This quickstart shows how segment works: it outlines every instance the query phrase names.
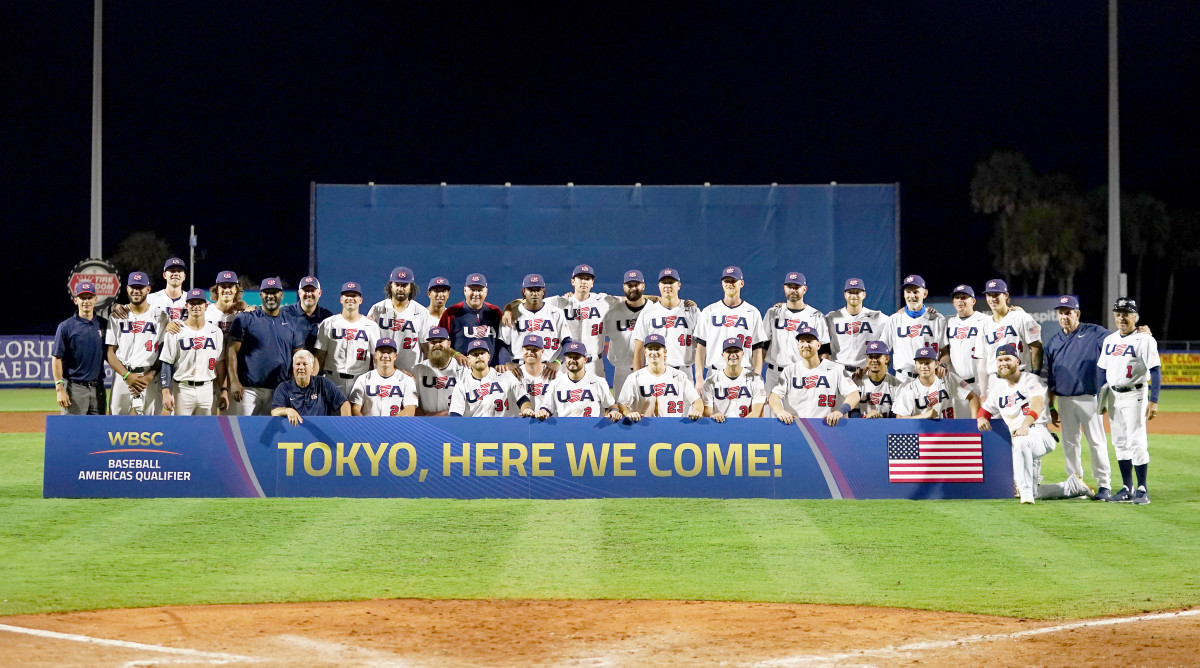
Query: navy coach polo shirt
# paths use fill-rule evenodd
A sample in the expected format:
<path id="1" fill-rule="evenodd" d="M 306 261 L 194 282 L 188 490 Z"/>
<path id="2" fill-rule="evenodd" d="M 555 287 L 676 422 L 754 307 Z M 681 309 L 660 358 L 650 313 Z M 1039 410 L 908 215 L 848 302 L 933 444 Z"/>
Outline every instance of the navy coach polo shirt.
<path id="1" fill-rule="evenodd" d="M 271 405 L 271 409 L 289 407 L 295 409 L 300 416 L 340 416 L 340 407 L 348 400 L 341 389 L 324 377 L 316 376 L 311 379 L 307 387 L 300 388 L 294 379 L 289 379 L 275 389 Z"/>
<path id="2" fill-rule="evenodd" d="M 1096 324 L 1082 323 L 1069 336 L 1060 329 L 1046 346 L 1044 353 L 1044 366 L 1048 369 L 1047 386 L 1049 391 L 1061 396 L 1073 396 L 1096 395 L 1099 390 L 1096 373 L 1097 363 L 1100 356 L 1103 341 L 1112 332 Z"/>
<path id="3" fill-rule="evenodd" d="M 284 314 L 270 316 L 260 309 L 239 313 L 235 318 L 228 332 L 229 340 L 241 342 L 238 358 L 238 380 L 243 386 L 275 388 L 290 377 L 293 351 L 304 347 L 307 330 L 307 323 Z"/>
<path id="4" fill-rule="evenodd" d="M 105 357 L 105 339 L 106 321 L 97 315 L 90 320 L 83 319 L 76 314 L 58 325 L 55 335 L 52 356 L 62 360 L 64 379 L 69 381 L 84 382 L 100 380 L 104 377 L 103 368 Z"/>
<path id="5" fill-rule="evenodd" d="M 332 311 L 318 304 L 311 316 L 305 313 L 299 302 L 282 307 L 281 313 L 298 321 L 304 321 L 307 325 L 304 347 L 315 353 L 315 345 L 318 335 L 319 324 L 325 319 L 334 315 Z"/>

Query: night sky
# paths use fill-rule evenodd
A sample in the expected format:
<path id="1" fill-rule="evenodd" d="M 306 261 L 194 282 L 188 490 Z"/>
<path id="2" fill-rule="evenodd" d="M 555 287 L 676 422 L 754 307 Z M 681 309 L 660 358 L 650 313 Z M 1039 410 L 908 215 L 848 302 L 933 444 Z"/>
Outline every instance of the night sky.
<path id="1" fill-rule="evenodd" d="M 109 2 L 104 17 L 104 248 L 107 255 L 133 230 L 157 229 L 185 259 L 188 225 L 196 225 L 205 258 L 197 262 L 198 285 L 226 267 L 258 278 L 278 273 L 294 284 L 306 271 L 310 183 L 451 184 L 633 184 L 900 183 L 903 271 L 924 273 L 934 293 L 994 276 L 986 249 L 991 221 L 971 211 L 968 187 L 975 164 L 997 149 L 1022 151 L 1038 173 L 1066 171 L 1088 191 L 1107 180 L 1107 2 L 746 3 L 559 5 L 553 10 L 443 3 L 225 3 L 206 1 Z M 92 2 L 15 3 L 0 9 L 4 132 L 0 137 L 0 182 L 9 250 L 6 276 L 36 286 L 32 306 L 4 309 L 2 333 L 49 333 L 72 309 L 63 288 L 70 268 L 88 254 Z M 1150 192 L 1174 207 L 1200 209 L 1192 168 L 1200 149 L 1195 118 L 1200 86 L 1200 4 L 1190 0 L 1126 2 L 1121 9 L 1122 185 L 1127 192 Z M 1088 303 L 1099 304 L 1103 256 L 1095 255 L 1076 284 Z M 1144 292 L 1144 319 L 1154 326 L 1161 318 L 1163 277 L 1155 275 Z M 1170 338 L 1187 338 L 1200 324 L 1179 297 Z"/>

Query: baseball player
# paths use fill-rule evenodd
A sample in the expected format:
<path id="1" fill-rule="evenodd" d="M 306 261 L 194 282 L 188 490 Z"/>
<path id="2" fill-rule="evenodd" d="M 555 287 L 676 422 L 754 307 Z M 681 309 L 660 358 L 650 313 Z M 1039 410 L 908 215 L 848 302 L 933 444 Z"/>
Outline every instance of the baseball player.
<path id="1" fill-rule="evenodd" d="M 56 399 L 63 415 L 103 415 L 106 409 L 103 365 L 105 354 L 105 339 L 106 321 L 95 313 L 95 284 L 86 281 L 76 284 L 74 291 L 74 300 L 77 309 L 76 314 L 59 324 L 56 330 L 52 352 L 52 373 L 55 381 Z"/>
<path id="2" fill-rule="evenodd" d="M 633 344 L 632 365 L 634 372 L 648 365 L 643 343 L 650 334 L 658 334 L 664 342 L 666 355 L 665 363 L 668 367 L 681 371 L 688 379 L 700 377 L 693 370 L 695 355 L 695 332 L 700 324 L 700 310 L 680 298 L 681 280 L 679 272 L 672 268 L 665 268 L 659 273 L 658 282 L 660 297 L 659 301 L 645 306 L 638 318 L 633 331 Z"/>
<path id="3" fill-rule="evenodd" d="M 667 341 L 661 334 L 648 334 L 642 342 L 647 365 L 637 370 L 628 377 L 618 395 L 618 408 L 624 416 L 637 423 L 643 416 L 684 417 L 694 420 L 703 415 L 703 402 L 693 383 L 679 370 L 667 365 Z"/>
<path id="4" fill-rule="evenodd" d="M 413 370 L 419 402 L 416 415 L 427 416 L 447 416 L 452 395 L 463 368 L 454 358 L 454 352 L 450 345 L 449 334 L 443 327 L 433 327 L 424 335 L 428 346 L 428 359 L 418 363 Z"/>
<path id="5" fill-rule="evenodd" d="M 162 407 L 175 415 L 217 415 L 219 410 L 228 406 L 228 395 L 223 392 L 226 374 L 224 336 L 218 327 L 205 321 L 208 304 L 206 291 L 197 288 L 189 291 L 186 296 L 188 316 L 178 333 L 166 333 L 162 352 Z M 214 388 L 222 393 L 218 396 L 214 395 Z"/>
<path id="6" fill-rule="evenodd" d="M 1129 502 L 1140 505 L 1151 503 L 1147 485 L 1149 456 L 1148 452 L 1147 421 L 1157 416 L 1157 405 L 1161 384 L 1160 359 L 1156 341 L 1150 334 L 1137 331 L 1139 316 L 1137 301 L 1123 296 L 1114 303 L 1113 314 L 1118 331 L 1105 338 L 1098 362 L 1108 393 L 1102 392 L 1102 412 L 1111 396 L 1110 420 L 1112 440 L 1123 482 L 1122 489 L 1113 494 L 1109 502 Z M 1133 487 L 1133 474 L 1137 471 L 1137 488 Z"/>
<path id="7" fill-rule="evenodd" d="M 1003 279 L 990 279 L 985 286 L 985 297 L 992 312 L 991 321 L 985 321 L 985 327 L 978 335 L 975 342 L 976 368 L 975 376 L 980 389 L 985 392 L 991 376 L 996 372 L 997 362 L 995 351 L 1004 344 L 1011 343 L 1015 345 L 1024 366 L 1036 374 L 1042 367 L 1041 326 L 1025 311 L 1012 308 L 1007 285 Z"/>
<path id="8" fill-rule="evenodd" d="M 797 336 L 800 360 L 784 368 L 777 383 L 768 396 L 768 403 L 774 415 L 783 423 L 790 424 L 797 418 L 824 418 L 826 424 L 833 426 L 850 413 L 852 407 L 859 404 L 859 391 L 845 373 L 841 365 L 831 360 L 822 360 L 819 355 L 820 347 L 819 334 L 813 327 L 800 327 Z"/>
<path id="9" fill-rule="evenodd" d="M 431 322 L 437 323 L 445 311 L 451 292 L 449 280 L 439 276 L 431 279 L 427 286 L 427 297 L 429 301 L 428 311 L 430 316 Z"/>
<path id="10" fill-rule="evenodd" d="M 359 310 L 362 302 L 361 284 L 351 281 L 343 284 L 340 292 L 341 313 L 329 317 L 320 324 L 316 341 L 318 369 L 348 396 L 352 390 L 356 379 L 370 369 L 373 361 L 372 352 L 381 336 L 380 329 L 373 320 L 362 315 Z"/>
<path id="11" fill-rule="evenodd" d="M 1104 424 L 1096 399 L 1104 378 L 1097 379 L 1096 371 L 1104 340 L 1112 332 L 1098 325 L 1080 322 L 1079 300 L 1073 295 L 1063 295 L 1059 299 L 1056 311 L 1061 331 L 1057 332 L 1046 345 L 1044 362 L 1047 370 L 1047 396 L 1051 423 L 1061 428 L 1061 443 L 1068 474 L 1082 477 L 1081 446 L 1081 431 L 1088 441 L 1092 473 L 1097 485 L 1095 500 L 1106 500 L 1111 497 L 1111 470 Z"/>
<path id="12" fill-rule="evenodd" d="M 935 419 L 953 419 L 977 414 L 980 403 L 970 384 L 952 372 L 946 371 L 940 378 L 936 371 L 938 352 L 930 347 L 923 347 L 914 354 L 914 363 L 919 376 L 902 386 L 897 393 L 893 410 L 898 418 Z"/>
<path id="13" fill-rule="evenodd" d="M 327 379 L 316 375 L 316 357 L 306 349 L 300 348 L 293 354 L 292 365 L 292 377 L 280 384 L 273 392 L 270 415 L 286 417 L 290 424 L 294 426 L 303 422 L 303 416 L 351 416 L 351 404 L 339 388 Z"/>
<path id="14" fill-rule="evenodd" d="M 314 276 L 305 276 L 301 280 L 297 289 L 298 302 L 282 307 L 281 312 L 295 322 L 303 322 L 307 329 L 305 336 L 304 347 L 315 355 L 319 324 L 333 315 L 332 311 L 320 305 L 319 300 L 323 293 L 318 279 Z"/>
<path id="15" fill-rule="evenodd" d="M 722 299 L 706 307 L 701 313 L 700 325 L 696 333 L 696 370 L 699 375 L 721 370 L 719 366 L 713 364 L 707 359 L 706 346 L 709 342 L 713 344 L 731 337 L 741 341 L 746 351 L 742 359 L 743 366 L 761 375 L 762 371 L 764 350 L 768 344 L 766 334 L 761 315 L 753 305 L 741 299 L 740 295 L 744 282 L 741 269 L 731 265 L 722 272 L 721 284 L 724 295 Z M 698 388 L 703 378 L 698 375 L 696 379 Z"/>
<path id="16" fill-rule="evenodd" d="M 947 352 L 949 356 L 947 368 L 971 385 L 974 390 L 979 394 L 976 376 L 976 365 L 975 348 L 978 335 L 988 327 L 986 316 L 974 310 L 976 299 L 973 287 L 961 283 L 952 291 L 952 302 L 957 314 L 946 318 Z"/>
<path id="17" fill-rule="evenodd" d="M 833 360 L 841 364 L 851 371 L 862 369 L 866 363 L 865 348 L 868 342 L 877 339 L 882 335 L 888 316 L 879 311 L 864 308 L 863 304 L 866 296 L 865 283 L 862 279 L 853 277 L 846 280 L 844 284 L 843 295 L 846 307 L 826 313 L 826 328 L 829 336 L 830 352 Z"/>
<path id="18" fill-rule="evenodd" d="M 624 299 L 618 301 L 610 307 L 604 319 L 603 330 L 608 339 L 607 350 L 607 358 L 614 368 L 612 387 L 619 389 L 623 386 L 625 379 L 633 372 L 634 330 L 639 316 L 651 302 L 645 295 L 645 282 L 641 270 L 632 269 L 625 272 L 623 285 Z"/>
<path id="19" fill-rule="evenodd" d="M 259 291 L 263 306 L 259 309 L 238 314 L 229 329 L 226 348 L 231 401 L 236 405 L 235 415 L 265 415 L 269 413 L 275 389 L 290 376 L 295 351 L 303 348 L 309 328 L 307 321 L 283 314 L 281 307 L 283 293 L 281 281 L 277 278 L 267 278 L 261 282 Z"/>
<path id="20" fill-rule="evenodd" d="M 355 416 L 395 416 L 410 417 L 415 415 L 418 404 L 417 390 L 413 378 L 397 369 L 395 363 L 399 347 L 397 341 L 388 337 L 382 337 L 375 343 L 374 358 L 375 368 L 357 378 L 349 396 L 351 407 L 351 414 Z"/>
<path id="21" fill-rule="evenodd" d="M 905 382 L 917 376 L 914 363 L 916 350 L 925 347 L 931 347 L 941 356 L 945 356 L 946 338 L 945 317 L 933 312 L 923 303 L 928 294 L 925 281 L 920 275 L 907 275 L 902 284 L 905 305 L 902 310 L 888 317 L 879 340 L 887 344 L 892 353 L 892 358 L 897 377 Z"/>
<path id="22" fill-rule="evenodd" d="M 865 347 L 866 372 L 857 383 L 860 399 L 857 409 L 861 418 L 887 418 L 894 417 L 893 408 L 895 399 L 903 383 L 888 371 L 890 360 L 890 349 L 881 341 L 869 341 Z"/>
<path id="23" fill-rule="evenodd" d="M 816 330 L 824 352 L 829 352 L 830 339 L 825 314 L 803 301 L 807 290 L 806 278 L 801 272 L 788 272 L 785 276 L 783 286 L 786 302 L 769 308 L 763 321 L 767 336 L 767 346 L 765 354 L 766 368 L 766 386 L 774 388 L 782 368 L 799 360 L 795 334 L 802 325 Z"/>
<path id="24" fill-rule="evenodd" d="M 557 370 L 560 349 L 571 340 L 567 323 L 563 312 L 545 301 L 545 279 L 539 274 L 528 274 L 522 281 L 522 300 L 514 304 L 512 310 L 512 326 L 501 326 L 501 338 L 509 347 L 515 360 L 521 357 L 521 350 L 528 335 L 534 335 L 540 338 L 543 345 L 540 353 L 542 362 L 557 362 L 543 366 L 547 378 L 552 378 Z"/>
<path id="25" fill-rule="evenodd" d="M 167 316 L 165 312 L 148 304 L 149 278 L 144 272 L 132 272 L 127 276 L 126 289 L 130 301 L 126 316 L 122 318 L 110 317 L 105 340 L 107 361 L 115 373 L 110 400 L 110 413 L 114 415 L 157 415 L 161 407 L 158 358 L 162 348 Z"/>
<path id="26" fill-rule="evenodd" d="M 235 272 L 227 270 L 218 273 L 214 285 L 210 290 L 209 297 L 212 301 L 207 308 L 205 316 L 206 322 L 216 325 L 223 334 L 227 334 L 230 326 L 236 315 L 244 310 L 243 291 L 238 282 L 238 278 Z"/>
<path id="27" fill-rule="evenodd" d="M 385 298 L 370 307 L 367 317 L 377 324 L 382 336 L 393 338 L 399 346 L 394 363 L 395 367 L 409 373 L 425 356 L 425 342 L 421 335 L 436 324 L 426 308 L 410 297 L 415 291 L 415 276 L 411 269 L 401 266 L 392 270 L 385 288 Z"/>
<path id="28" fill-rule="evenodd" d="M 726 363 L 722 371 L 709 374 L 705 380 L 700 392 L 704 407 L 704 416 L 711 417 L 717 422 L 724 422 L 727 417 L 742 418 L 746 417 L 757 418 L 762 417 L 766 394 L 762 378 L 743 366 L 742 358 L 745 351 L 737 338 L 727 338 L 723 344 L 722 355 Z"/>
<path id="29" fill-rule="evenodd" d="M 585 348 L 594 352 L 589 369 L 599 377 L 604 378 L 602 346 L 604 334 L 604 322 L 605 316 L 615 300 L 603 293 L 592 293 L 595 280 L 594 268 L 587 264 L 580 264 L 573 269 L 571 281 L 574 292 L 565 296 L 557 296 L 546 299 L 549 305 L 562 310 L 567 322 L 567 335 L 570 339 L 584 344 Z"/>
<path id="30" fill-rule="evenodd" d="M 471 343 L 476 340 L 482 341 L 486 344 L 490 359 L 497 361 L 497 370 L 503 370 L 509 354 L 507 347 L 498 345 L 502 316 L 501 309 L 486 301 L 488 290 L 486 277 L 478 272 L 467 275 L 464 288 L 465 300 L 448 307 L 442 315 L 438 325 L 449 332 L 452 346 L 457 353 L 456 359 L 467 365 L 466 354 Z"/>
<path id="31" fill-rule="evenodd" d="M 557 362 L 549 363 L 543 362 L 544 348 L 544 338 L 534 333 L 525 335 L 518 350 L 514 351 L 520 355 L 521 364 L 518 368 L 519 372 L 518 376 L 524 388 L 526 394 L 533 404 L 535 411 L 546 405 L 548 401 L 548 392 L 550 384 L 550 374 L 546 373 L 546 367 L 558 366 Z"/>
<path id="32" fill-rule="evenodd" d="M 487 340 L 477 339 L 468 343 L 467 356 L 469 363 L 469 372 L 462 375 L 453 392 L 449 412 L 449 416 L 484 417 L 534 417 L 533 405 L 525 394 L 520 381 L 513 373 L 501 373 L 495 369 L 489 368 L 490 354 Z"/>
<path id="33" fill-rule="evenodd" d="M 151 306 L 160 308 L 167 312 L 170 320 L 178 322 L 183 320 L 186 315 L 186 295 L 183 286 L 186 276 L 186 265 L 183 260 L 177 257 L 172 257 L 165 262 L 162 275 L 166 283 L 163 289 L 153 292 L 148 296 L 147 301 Z"/>
<path id="34" fill-rule="evenodd" d="M 563 349 L 565 374 L 558 375 L 550 384 L 546 403 L 537 410 L 537 417 L 542 420 L 550 416 L 563 417 L 597 417 L 605 414 L 612 423 L 620 421 L 622 416 L 603 377 L 587 373 L 587 362 L 588 352 L 582 343 L 570 342 Z"/>

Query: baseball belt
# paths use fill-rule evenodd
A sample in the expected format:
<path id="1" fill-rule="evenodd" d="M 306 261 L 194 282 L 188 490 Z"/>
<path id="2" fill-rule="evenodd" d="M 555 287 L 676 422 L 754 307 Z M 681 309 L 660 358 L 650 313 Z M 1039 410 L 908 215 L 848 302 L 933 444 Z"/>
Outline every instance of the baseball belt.
<path id="1" fill-rule="evenodd" d="M 88 381 L 67 379 L 66 383 L 67 382 L 71 384 L 91 387 L 95 387 L 103 384 L 103 380 L 94 380 Z"/>
<path id="2" fill-rule="evenodd" d="M 193 381 L 183 380 L 181 381 L 177 381 L 179 385 L 184 386 L 194 387 L 198 387 L 206 385 L 212 381 L 204 380 L 206 381 Z"/>
<path id="3" fill-rule="evenodd" d="M 1140 390 L 1144 387 L 1144 383 L 1140 383 L 1133 386 L 1115 387 L 1117 386 L 1111 387 L 1111 391 L 1119 393 L 1124 393 L 1136 390 Z"/>
<path id="4" fill-rule="evenodd" d="M 350 379 L 357 377 L 353 374 L 346 374 L 338 372 L 326 371 L 326 375 L 339 377 L 343 379 Z"/>

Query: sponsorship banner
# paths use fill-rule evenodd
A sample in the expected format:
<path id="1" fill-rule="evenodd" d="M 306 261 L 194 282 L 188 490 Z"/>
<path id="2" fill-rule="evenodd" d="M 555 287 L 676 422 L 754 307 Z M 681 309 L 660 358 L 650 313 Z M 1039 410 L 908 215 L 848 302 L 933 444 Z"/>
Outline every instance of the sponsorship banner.
<path id="1" fill-rule="evenodd" d="M 48 416 L 46 431 L 44 497 L 307 497 L 498 498 L 556 499 L 625 497 L 929 499 L 966 498 L 1011 498 L 1013 488 L 1011 441 L 1001 420 L 990 433 L 979 434 L 972 420 L 847 420 L 832 428 L 817 420 L 799 420 L 791 426 L 770 418 L 725 421 L 654 418 L 633 423 L 581 418 L 548 419 L 544 422 L 515 418 L 308 418 L 294 428 L 282 417 L 100 417 Z"/>
<path id="2" fill-rule="evenodd" d="M 0 335 L 0 388 L 53 388 L 52 357 L 54 339 L 53 335 Z M 106 363 L 104 369 L 106 386 L 111 386 L 113 372 Z"/>
<path id="3" fill-rule="evenodd" d="M 1190 351 L 1168 351 L 1160 351 L 1162 382 L 1163 387 L 1200 387 L 1200 352 Z"/>

